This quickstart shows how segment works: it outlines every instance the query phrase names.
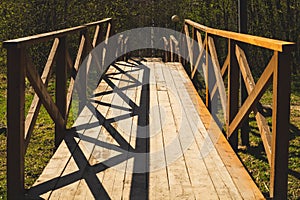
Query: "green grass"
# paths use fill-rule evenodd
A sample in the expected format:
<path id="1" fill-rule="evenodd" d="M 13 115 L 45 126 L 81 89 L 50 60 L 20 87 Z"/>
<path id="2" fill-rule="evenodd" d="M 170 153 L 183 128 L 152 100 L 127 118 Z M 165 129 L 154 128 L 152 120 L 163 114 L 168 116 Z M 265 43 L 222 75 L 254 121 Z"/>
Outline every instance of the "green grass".
<path id="1" fill-rule="evenodd" d="M 265 151 L 263 145 L 255 119 L 254 115 L 255 114 L 251 113 L 250 118 L 250 125 L 251 129 L 250 136 L 250 147 L 246 151 L 242 150 L 239 151 L 238 154 L 250 173 L 256 183 L 259 187 L 262 192 L 267 196 L 269 195 L 269 185 L 270 167 L 268 163 Z M 290 127 L 290 137 L 289 156 L 289 160 L 288 191 L 288 199 L 298 199 L 300 196 L 300 95 L 295 91 L 291 96 L 291 104 Z M 263 97 L 261 101 L 263 105 L 267 105 L 265 110 L 267 119 L 269 124 L 271 125 L 271 111 L 269 107 L 272 103 L 272 92 L 268 90 Z"/>
<path id="2" fill-rule="evenodd" d="M 54 149 L 54 125 L 46 110 L 42 107 L 36 124 L 35 129 L 30 141 L 25 157 L 25 187 L 27 188 L 31 186 L 42 171 L 51 157 L 53 153 Z M 6 79 L 4 74 L 0 74 L 0 116 L 1 114 L 0 123 L 0 158 L 1 162 L 0 169 L 0 199 L 6 199 Z M 27 112 L 33 98 L 33 94 L 32 90 L 29 86 L 28 82 L 26 82 L 26 93 L 25 97 L 26 101 L 25 107 L 26 107 L 25 111 Z M 50 83 L 50 90 L 53 90 L 53 85 L 52 87 Z"/>

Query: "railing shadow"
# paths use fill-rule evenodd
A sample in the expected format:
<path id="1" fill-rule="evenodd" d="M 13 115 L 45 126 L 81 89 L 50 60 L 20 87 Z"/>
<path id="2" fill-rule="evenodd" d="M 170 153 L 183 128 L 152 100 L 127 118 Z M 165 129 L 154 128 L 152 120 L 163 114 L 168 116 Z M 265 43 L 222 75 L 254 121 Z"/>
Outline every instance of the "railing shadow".
<path id="1" fill-rule="evenodd" d="M 112 91 L 104 91 L 95 95 L 98 97 L 114 93 L 123 99 L 131 108 L 127 110 L 129 114 L 117 116 L 112 119 L 108 119 L 95 108 L 95 103 L 102 106 L 112 107 L 115 109 L 126 109 L 118 105 L 114 105 L 100 101 L 91 101 L 86 104 L 87 108 L 95 114 L 98 120 L 97 122 L 84 124 L 74 127 L 68 131 L 64 140 L 72 156 L 69 160 L 73 159 L 78 167 L 77 171 L 64 175 L 59 176 L 45 182 L 32 187 L 26 196 L 31 199 L 39 199 L 39 196 L 45 193 L 57 190 L 71 184 L 84 179 L 88 187 L 95 199 L 111 199 L 110 195 L 105 189 L 103 185 L 97 176 L 97 174 L 123 162 L 125 162 L 133 157 L 134 161 L 130 193 L 130 199 L 148 199 L 149 189 L 149 174 L 147 169 L 149 169 L 149 159 L 148 154 L 150 141 L 148 136 L 149 132 L 149 68 L 135 60 L 136 65 L 132 66 L 132 70 L 124 71 L 116 65 L 113 65 L 119 73 L 125 74 L 129 78 L 130 86 L 121 89 L 112 82 L 117 79 L 110 74 L 104 76 L 103 80 L 114 90 Z M 97 146 L 110 150 L 122 152 L 121 154 L 115 155 L 95 164 L 91 165 L 88 159 L 78 144 L 78 139 L 92 143 Z M 122 135 L 111 123 L 132 117 L 137 115 L 137 130 L 135 147 L 132 147 Z M 77 132 L 85 128 L 92 128 L 100 125 L 103 126 L 119 145 L 112 144 L 106 141 L 101 141 L 96 138 L 93 138 Z M 142 86 L 140 97 L 140 105 L 138 105 L 124 93 L 125 89 Z M 142 83 L 130 75 L 131 71 L 143 70 L 142 75 Z M 145 172 L 141 173 L 134 173 L 141 166 L 146 166 Z M 128 152 L 141 153 L 146 155 L 134 157 L 135 154 L 128 154 Z M 120 78 L 119 81 L 125 81 Z"/>

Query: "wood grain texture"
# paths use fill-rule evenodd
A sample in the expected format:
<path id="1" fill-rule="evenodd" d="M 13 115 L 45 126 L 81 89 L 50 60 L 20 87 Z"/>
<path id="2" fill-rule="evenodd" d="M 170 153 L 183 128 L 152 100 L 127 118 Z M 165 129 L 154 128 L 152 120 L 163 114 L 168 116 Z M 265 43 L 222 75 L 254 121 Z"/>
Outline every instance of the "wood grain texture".
<path id="1" fill-rule="evenodd" d="M 261 194 L 248 174 L 241 164 L 217 126 L 213 130 L 217 132 L 211 133 L 212 119 L 180 63 L 147 62 L 126 64 L 125 62 L 120 62 L 116 69 L 107 71 L 107 80 L 101 82 L 95 93 L 98 104 L 93 104 L 106 122 L 103 123 L 91 113 L 89 109 L 84 109 L 76 121 L 77 133 L 83 136 L 74 139 L 71 144 L 67 139 L 62 143 L 41 176 L 30 191 L 32 195 L 35 194 L 44 198 L 57 199 L 73 198 L 78 199 L 92 199 L 96 198 L 111 199 L 246 199 L 262 198 Z M 141 129 L 138 124 L 142 122 L 139 114 L 145 114 L 145 96 L 149 103 L 149 147 L 150 157 L 141 159 L 119 150 L 125 144 L 129 144 L 132 151 L 141 151 L 141 144 L 147 144 L 139 137 Z M 138 161 L 148 163 L 149 173 L 133 173 Z M 121 160 L 111 167 L 111 165 L 116 157 Z M 99 123 L 103 125 L 92 126 Z M 131 113 L 132 107 L 135 112 Z"/>
<path id="2" fill-rule="evenodd" d="M 188 24 L 194 27 L 207 33 L 222 37 L 228 38 L 229 39 L 246 43 L 265 48 L 282 52 L 283 48 L 283 46 L 288 45 L 292 45 L 295 43 L 283 41 L 256 36 L 228 31 L 226 31 L 218 29 L 210 28 L 192 21 L 188 19 L 185 19 L 185 24 Z"/>

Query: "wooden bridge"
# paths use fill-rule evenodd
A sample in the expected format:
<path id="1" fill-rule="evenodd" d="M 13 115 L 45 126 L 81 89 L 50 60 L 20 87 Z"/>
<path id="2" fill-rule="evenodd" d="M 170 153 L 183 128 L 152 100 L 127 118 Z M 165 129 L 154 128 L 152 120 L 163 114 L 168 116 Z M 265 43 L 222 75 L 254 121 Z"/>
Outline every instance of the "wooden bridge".
<path id="1" fill-rule="evenodd" d="M 260 131 L 270 166 L 270 197 L 276 199 L 285 199 L 287 194 L 289 114 L 290 100 L 290 59 L 292 43 L 215 29 L 204 26 L 190 20 L 184 20 L 183 33 L 187 39 L 178 40 L 173 36 L 161 38 L 165 49 L 163 59 L 146 57 L 142 59 L 123 54 L 126 44 L 126 39 L 121 40 L 118 59 L 107 65 L 91 97 L 87 97 L 89 101 L 79 102 L 79 114 L 71 129 L 66 129 L 71 107 L 72 95 L 76 88 L 75 79 L 84 58 L 101 42 L 107 43 L 114 30 L 111 18 L 72 28 L 13 40 L 5 41 L 4 46 L 7 50 L 8 78 L 8 105 L 7 109 L 8 129 L 7 152 L 7 191 L 9 199 L 33 198 L 58 199 L 250 199 L 264 199 L 264 197 L 238 158 L 234 150 L 238 149 L 238 130 L 253 110 Z M 24 157 L 41 105 L 45 107 L 55 124 L 55 143 L 57 150 L 40 176 L 31 188 L 24 190 Z M 271 50 L 273 54 L 261 77 L 255 83 L 243 49 L 244 44 L 256 46 Z M 32 57 L 28 50 L 32 44 L 41 44 L 51 41 L 52 47 L 41 76 L 36 69 Z M 259 101 L 269 84 L 273 85 L 272 129 L 268 128 L 268 123 L 261 113 L 262 107 Z M 204 103 L 193 85 L 192 80 L 199 68 L 203 68 L 206 94 Z M 223 65 L 220 65 L 214 41 L 215 36 L 227 40 L 227 56 Z M 217 122 L 214 113 L 210 112 L 218 91 L 225 122 L 224 131 Z M 29 80 L 36 94 L 25 118 L 25 76 Z M 79 36 L 80 40 L 75 58 L 68 52 L 69 37 Z M 55 102 L 47 89 L 49 79 L 52 70 L 56 81 Z M 244 81 L 248 96 L 242 103 L 239 98 L 240 81 Z M 246 145 L 249 141 L 248 134 L 243 132 L 242 139 Z M 185 48 L 188 55 L 182 56 Z M 106 57 L 104 50 L 100 56 Z M 81 91 L 86 91 L 83 84 Z"/>

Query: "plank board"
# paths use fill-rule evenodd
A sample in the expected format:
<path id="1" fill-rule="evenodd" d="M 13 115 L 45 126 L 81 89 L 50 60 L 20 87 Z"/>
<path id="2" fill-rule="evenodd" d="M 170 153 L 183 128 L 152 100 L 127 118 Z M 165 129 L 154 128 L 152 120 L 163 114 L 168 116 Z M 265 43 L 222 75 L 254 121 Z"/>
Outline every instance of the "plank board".
<path id="1" fill-rule="evenodd" d="M 90 103 L 93 109 L 85 108 L 74 124 L 77 129 L 77 135 L 67 134 L 67 137 L 58 149 L 40 177 L 29 191 L 30 195 L 34 197 L 39 196 L 46 199 L 169 199 L 250 199 L 263 197 L 245 170 L 221 133 L 216 130 L 213 134 L 207 131 L 210 118 L 203 103 L 199 104 L 199 98 L 181 64 L 177 63 L 164 63 L 160 61 L 146 62 L 140 62 L 131 60 L 127 63 L 121 61 L 107 71 L 106 79 L 102 80 L 95 92 L 94 102 Z M 239 180 L 236 170 L 244 179 Z M 245 190 L 247 183 L 251 189 Z"/>

